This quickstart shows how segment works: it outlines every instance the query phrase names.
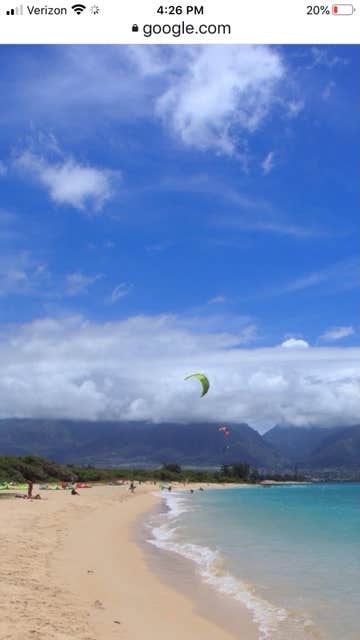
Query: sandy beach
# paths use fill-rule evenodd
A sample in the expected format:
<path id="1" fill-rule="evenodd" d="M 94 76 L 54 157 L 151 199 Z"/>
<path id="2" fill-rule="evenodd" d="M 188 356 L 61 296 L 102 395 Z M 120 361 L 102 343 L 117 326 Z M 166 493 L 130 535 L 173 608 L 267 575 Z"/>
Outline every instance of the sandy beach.
<path id="1" fill-rule="evenodd" d="M 154 494 L 154 486 L 140 485 L 133 496 L 125 486 L 98 486 L 80 491 L 81 496 L 71 496 L 69 491 L 42 491 L 42 501 L 7 499 L 0 500 L 1 534 L 0 599 L 1 603 L 0 640 L 140 640 L 145 639 L 166 640 L 170 637 L 180 640 L 230 640 L 236 637 L 245 640 L 257 640 L 257 630 L 245 608 L 238 611 L 237 626 L 241 633 L 234 634 L 201 613 L 193 601 L 164 581 L 150 569 L 143 550 L 135 541 L 134 533 L 137 522 L 156 506 L 159 500 Z"/>

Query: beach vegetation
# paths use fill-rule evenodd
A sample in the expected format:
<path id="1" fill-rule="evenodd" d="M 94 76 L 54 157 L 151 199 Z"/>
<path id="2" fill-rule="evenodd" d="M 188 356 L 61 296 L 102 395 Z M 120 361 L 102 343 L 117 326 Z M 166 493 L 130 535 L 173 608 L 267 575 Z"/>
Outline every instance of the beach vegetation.
<path id="1" fill-rule="evenodd" d="M 222 465 L 221 468 L 209 469 L 183 468 L 178 463 L 165 463 L 159 468 L 149 468 L 145 469 L 133 468 L 102 468 L 89 465 L 82 466 L 73 464 L 64 465 L 33 455 L 25 456 L 0 456 L 0 482 L 22 482 L 28 479 L 38 483 L 53 482 L 85 482 L 89 483 L 102 482 L 110 482 L 126 480 L 162 482 L 201 483 L 257 483 L 265 479 L 285 481 L 305 479 L 297 474 L 296 478 L 290 474 L 263 475 L 255 468 L 243 462 L 236 462 Z"/>

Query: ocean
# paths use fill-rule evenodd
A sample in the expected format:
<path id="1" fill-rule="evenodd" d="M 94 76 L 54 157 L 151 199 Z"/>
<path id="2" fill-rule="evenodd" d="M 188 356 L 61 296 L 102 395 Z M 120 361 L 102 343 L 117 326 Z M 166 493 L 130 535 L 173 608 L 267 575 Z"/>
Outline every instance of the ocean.
<path id="1" fill-rule="evenodd" d="M 216 591 L 226 595 L 235 602 L 241 602 L 248 608 L 259 627 L 261 640 L 360 640 L 360 484 L 344 484 L 318 484 L 274 486 L 266 489 L 260 486 L 220 489 L 205 488 L 202 492 L 197 490 L 192 494 L 188 491 L 161 492 L 167 507 L 150 522 L 151 534 L 149 541 L 158 548 L 171 552 L 176 569 L 176 555 L 191 560 L 198 575 Z"/>

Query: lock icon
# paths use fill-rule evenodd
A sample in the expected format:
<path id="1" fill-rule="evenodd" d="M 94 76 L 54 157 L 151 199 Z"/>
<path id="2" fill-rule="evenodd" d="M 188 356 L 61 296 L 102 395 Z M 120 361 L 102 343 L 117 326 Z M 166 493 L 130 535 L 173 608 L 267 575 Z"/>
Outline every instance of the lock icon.
<path id="1" fill-rule="evenodd" d="M 132 32 L 138 32 L 139 30 L 139 28 L 137 24 L 133 24 L 132 28 Z"/>

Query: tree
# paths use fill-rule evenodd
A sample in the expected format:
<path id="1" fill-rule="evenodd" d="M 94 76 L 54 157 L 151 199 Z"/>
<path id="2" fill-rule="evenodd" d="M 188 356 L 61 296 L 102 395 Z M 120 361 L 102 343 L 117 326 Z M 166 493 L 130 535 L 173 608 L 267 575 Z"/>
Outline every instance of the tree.
<path id="1" fill-rule="evenodd" d="M 228 476 L 230 475 L 230 466 L 225 464 L 224 464 L 222 466 L 221 464 L 221 469 L 220 471 L 221 475 Z"/>
<path id="2" fill-rule="evenodd" d="M 168 463 L 170 464 L 165 464 L 163 465 L 163 469 L 170 472 L 171 473 L 180 474 L 182 473 L 182 469 L 181 466 L 175 463 Z"/>

